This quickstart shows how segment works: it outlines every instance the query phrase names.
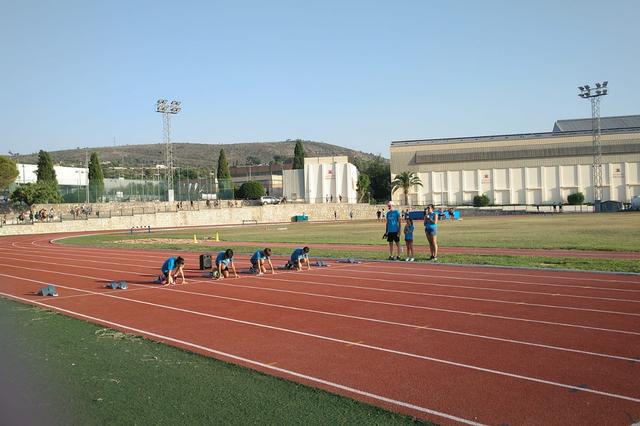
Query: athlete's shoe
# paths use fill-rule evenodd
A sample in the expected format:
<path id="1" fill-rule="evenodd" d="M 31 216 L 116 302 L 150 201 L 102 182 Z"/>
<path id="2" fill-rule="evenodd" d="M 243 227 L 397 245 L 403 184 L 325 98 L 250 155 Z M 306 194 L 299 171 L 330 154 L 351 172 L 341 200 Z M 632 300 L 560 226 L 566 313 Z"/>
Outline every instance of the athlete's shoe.
<path id="1" fill-rule="evenodd" d="M 389 255 L 388 260 L 394 260 L 396 259 L 392 256 L 390 256 Z"/>
<path id="2" fill-rule="evenodd" d="M 413 257 L 409 259 L 410 262 L 414 262 L 415 260 Z"/>
<path id="3" fill-rule="evenodd" d="M 397 261 L 401 260 L 400 256 L 396 256 L 395 260 L 399 260 Z"/>
<path id="4" fill-rule="evenodd" d="M 407 262 L 411 261 L 411 259 L 407 257 L 405 260 L 405 262 Z"/>

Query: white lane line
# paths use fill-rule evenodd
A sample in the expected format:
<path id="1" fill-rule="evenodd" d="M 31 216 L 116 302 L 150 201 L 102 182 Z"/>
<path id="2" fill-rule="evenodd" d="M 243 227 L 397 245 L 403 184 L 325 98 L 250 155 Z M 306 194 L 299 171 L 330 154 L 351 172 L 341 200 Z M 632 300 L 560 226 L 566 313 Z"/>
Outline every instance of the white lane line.
<path id="1" fill-rule="evenodd" d="M 589 388 L 583 388 L 558 382 L 492 369 L 447 360 L 413 353 L 407 352 L 361 343 L 354 342 L 327 336 L 274 326 L 266 324 L 232 318 L 166 305 L 107 294 L 93 292 L 100 296 L 179 312 L 234 323 L 312 338 L 344 345 L 349 344 L 353 346 L 380 352 L 437 363 L 496 375 L 573 390 L 577 390 L 611 398 L 640 403 L 640 398 L 633 397 Z M 42 281 L 19 277 L 1 273 L 0 276 L 43 284 L 50 284 Z M 58 284 L 54 284 L 59 287 L 79 291 L 92 292 Z"/>
<path id="2" fill-rule="evenodd" d="M 134 333 L 152 338 L 185 346 L 232 360 L 284 374 L 318 384 L 345 391 L 357 395 L 432 415 L 473 426 L 484 426 L 483 424 L 456 416 L 410 403 L 389 398 L 376 394 L 301 373 L 254 360 L 175 338 L 118 323 L 40 302 L 0 292 L 1 295 L 11 299 L 18 300 L 31 304 L 38 305 L 74 316 L 122 330 L 127 330 Z"/>
<path id="3" fill-rule="evenodd" d="M 330 295 L 273 288 L 262 286 L 254 286 L 238 284 L 226 284 L 218 280 L 215 284 L 218 286 L 227 286 L 233 288 L 242 288 L 309 296 L 364 303 L 424 310 L 482 317 L 494 319 L 517 321 L 546 325 L 566 327 L 598 331 L 640 336 L 640 332 L 613 329 L 576 324 L 547 321 L 515 317 L 488 314 L 473 312 L 406 304 L 373 300 Z M 4 265 L 16 268 L 42 272 L 54 272 L 45 270 L 14 265 Z M 85 278 L 98 278 L 85 275 L 59 272 L 55 272 L 60 274 Z M 295 283 L 299 283 L 299 280 L 290 280 L 282 278 L 270 278 L 271 280 Z M 119 271 L 109 270 L 112 272 L 121 272 L 123 273 L 138 274 L 130 271 Z M 148 276 L 156 276 L 153 274 L 140 274 Z M 143 284 L 130 284 L 133 285 L 145 285 Z M 261 280 L 267 280 L 263 276 Z M 92 269 L 103 269 L 99 268 L 89 268 Z"/>
<path id="4" fill-rule="evenodd" d="M 437 272 L 447 272 L 459 274 L 464 274 L 502 276 L 531 277 L 538 280 L 542 278 L 558 278 L 563 280 L 586 281 L 594 281 L 610 283 L 615 282 L 629 284 L 640 284 L 640 281 L 629 281 L 604 278 L 569 277 L 549 274 L 542 275 L 526 274 L 506 273 L 498 270 L 494 271 L 466 271 L 458 269 L 450 269 L 438 268 Z M 452 277 L 448 275 L 444 277 L 446 278 L 465 280 L 472 280 L 498 282 L 513 283 L 528 285 L 539 285 L 539 283 L 534 282 L 502 280 L 494 279 L 487 280 L 474 277 Z M 388 269 L 405 269 L 398 267 L 394 267 L 383 262 L 372 262 L 359 265 L 365 268 Z M 114 253 L 122 254 L 122 252 L 118 253 L 118 249 L 98 248 L 79 246 L 80 249 L 85 250 L 99 251 L 103 250 Z M 418 274 L 410 274 L 406 272 L 381 272 L 380 273 L 387 274 L 430 277 L 434 275 Z M 591 272 L 586 272 L 576 271 L 575 274 L 591 274 Z M 622 289 L 616 289 L 620 291 L 640 291 L 640 290 Z M 38 246 L 48 249 L 55 249 L 50 246 Z M 567 287 L 590 288 L 570 285 L 566 285 Z M 135 251 L 137 250 L 126 248 L 122 250 Z M 436 270 L 429 268 L 421 268 L 425 270 Z M 414 268 L 421 263 L 417 264 L 412 264 Z M 565 286 L 556 283 L 557 286 Z M 228 243 L 233 245 L 233 242 Z M 58 247 L 63 247 L 59 244 Z M 168 251 L 165 253 L 172 253 Z M 421 266 L 427 266 L 426 264 Z"/>
<path id="5" fill-rule="evenodd" d="M 449 280 L 453 280 L 487 282 L 495 284 L 514 284 L 522 286 L 537 286 L 584 289 L 602 291 L 612 291 L 632 293 L 640 293 L 640 289 L 630 289 L 608 288 L 585 286 L 555 284 L 535 282 L 494 279 L 471 277 L 459 277 L 446 275 L 420 274 L 401 272 L 390 272 L 378 271 L 379 274 L 386 274 L 396 276 L 404 276 L 419 277 L 431 280 L 435 278 Z M 396 279 L 394 282 L 413 285 L 469 289 L 502 292 L 541 295 L 554 295 L 560 297 L 626 302 L 633 303 L 640 303 L 640 300 L 634 300 L 592 296 L 586 296 L 571 294 L 562 294 L 509 289 L 490 287 L 467 286 L 429 282 L 420 282 L 401 280 Z M 369 264 L 360 264 L 356 266 L 366 268 L 376 267 Z M 354 264 L 353 272 L 360 273 L 367 273 L 367 271 L 358 270 Z M 82 261 L 99 262 L 90 260 L 85 256 Z M 96 258 L 103 259 L 103 256 L 90 256 Z M 388 282 L 388 280 L 378 279 L 380 281 Z M 77 251 L 72 251 L 73 254 L 78 254 Z M 150 263 L 153 261 L 149 260 L 144 262 Z M 157 265 L 158 260 L 152 262 Z M 389 269 L 402 269 L 400 268 L 386 268 Z M 130 255 L 125 258 L 130 259 Z M 360 278 L 358 277 L 349 277 L 352 278 Z"/>
<path id="6" fill-rule="evenodd" d="M 464 296 L 446 295 L 435 293 L 420 292 L 373 287 L 362 286 L 343 284 L 333 284 L 325 282 L 321 282 L 304 280 L 297 280 L 295 282 L 315 285 L 342 288 L 349 288 L 370 291 L 393 293 L 404 294 L 462 300 L 468 300 L 501 304 L 518 305 L 551 309 L 572 310 L 577 311 L 599 313 L 626 316 L 636 316 L 640 317 L 640 313 L 614 311 L 599 309 L 574 307 L 570 306 L 544 304 L 515 301 Z M 4 257 L 4 259 L 10 259 L 27 262 L 34 262 L 44 264 L 53 264 L 81 268 L 78 265 L 64 264 L 57 262 L 34 261 L 17 258 Z M 335 276 L 319 274 L 315 273 L 314 276 L 336 278 Z M 383 280 L 372 278 L 367 280 L 388 282 L 387 280 Z M 103 268 L 83 267 L 89 269 L 101 269 Z M 341 278 L 351 278 L 347 275 L 342 275 Z M 264 277 L 264 279 L 276 279 L 278 278 Z"/>
<path id="7" fill-rule="evenodd" d="M 283 309 L 358 320 L 416 329 L 426 330 L 435 332 L 462 336 L 495 341 L 567 352 L 633 362 L 640 362 L 638 359 L 621 356 L 543 344 L 538 343 L 463 332 L 458 331 L 418 325 L 367 317 L 357 316 L 333 312 L 302 308 L 294 306 L 277 304 L 237 298 L 193 291 L 180 290 L 175 287 L 163 286 L 153 286 L 141 284 L 130 283 L 130 286 L 138 286 L 142 288 L 124 290 L 115 290 L 100 292 L 100 294 L 109 294 L 113 293 L 120 294 L 129 293 L 133 291 L 148 290 L 160 290 L 232 301 L 244 303 L 278 308 Z M 42 271 L 47 273 L 67 275 L 83 278 L 89 278 L 106 281 L 112 281 L 84 275 L 65 273 L 57 271 Z M 58 297 L 57 300 L 72 298 L 93 296 L 96 294 L 91 293 L 89 294 L 80 294 Z M 210 281 L 190 279 L 188 283 L 201 283 L 210 284 Z"/>

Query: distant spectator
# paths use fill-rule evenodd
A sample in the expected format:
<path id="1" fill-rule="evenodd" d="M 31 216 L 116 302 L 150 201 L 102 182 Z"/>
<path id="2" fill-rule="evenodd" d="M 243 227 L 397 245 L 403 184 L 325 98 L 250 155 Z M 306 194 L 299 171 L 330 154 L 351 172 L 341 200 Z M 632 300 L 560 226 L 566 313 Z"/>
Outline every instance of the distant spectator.
<path id="1" fill-rule="evenodd" d="M 337 212 L 338 211 L 334 210 L 334 220 L 337 220 Z"/>
<path id="2" fill-rule="evenodd" d="M 537 212 L 540 212 L 540 206 L 538 205 L 536 205 Z"/>
<path id="3" fill-rule="evenodd" d="M 342 201 L 342 197 L 343 199 L 342 195 L 339 195 L 339 201 L 341 204 Z"/>
<path id="4" fill-rule="evenodd" d="M 349 215 L 351 220 L 353 220 L 353 215 L 354 217 L 353 211 L 350 211 Z"/>
<path id="5" fill-rule="evenodd" d="M 191 209 L 193 209 L 194 205 L 193 199 L 192 201 L 191 199 L 190 204 Z"/>
<path id="6" fill-rule="evenodd" d="M 329 197 L 327 194 L 325 198 L 326 199 L 326 203 L 329 203 Z"/>
<path id="7" fill-rule="evenodd" d="M 333 196 L 331 193 L 330 198 L 330 202 L 333 203 Z"/>
<path id="8" fill-rule="evenodd" d="M 7 217 L 5 213 L 2 218 L 2 224 L 3 226 L 6 225 L 7 219 Z"/>
<path id="9" fill-rule="evenodd" d="M 377 221 L 381 221 L 382 212 L 379 208 L 378 211 L 376 213 L 377 217 Z"/>

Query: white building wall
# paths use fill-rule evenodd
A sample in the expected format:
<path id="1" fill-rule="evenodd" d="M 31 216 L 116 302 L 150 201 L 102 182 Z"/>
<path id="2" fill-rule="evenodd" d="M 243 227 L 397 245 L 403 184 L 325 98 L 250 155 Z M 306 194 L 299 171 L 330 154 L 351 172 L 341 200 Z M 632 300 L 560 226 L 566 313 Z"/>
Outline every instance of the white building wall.
<path id="1" fill-rule="evenodd" d="M 409 198 L 412 203 L 419 204 L 454 205 L 471 203 L 475 195 L 487 194 L 494 204 L 543 204 L 566 203 L 568 195 L 577 192 L 582 192 L 587 202 L 593 202 L 592 171 L 591 164 L 501 168 L 449 171 L 445 172 L 437 171 L 421 172 L 417 174 L 424 186 L 413 188 Z M 640 162 L 615 162 L 603 164 L 603 200 L 614 200 L 629 203 L 634 196 L 640 195 Z M 394 201 L 402 203 L 403 191 L 396 191 L 393 196 Z"/>
<path id="2" fill-rule="evenodd" d="M 305 200 L 309 203 L 339 202 L 341 195 L 343 203 L 357 203 L 357 186 L 358 172 L 356 167 L 352 164 L 344 162 L 336 163 L 328 163 L 306 162 L 304 168 L 305 184 Z"/>
<path id="3" fill-rule="evenodd" d="M 83 168 L 54 166 L 54 170 L 56 174 L 57 180 L 59 185 L 72 186 L 84 186 L 88 184 L 88 168 Z M 15 182 L 18 184 L 29 183 L 35 183 L 37 180 L 37 165 L 31 164 L 26 164 L 18 163 L 17 166 L 19 174 Z"/>

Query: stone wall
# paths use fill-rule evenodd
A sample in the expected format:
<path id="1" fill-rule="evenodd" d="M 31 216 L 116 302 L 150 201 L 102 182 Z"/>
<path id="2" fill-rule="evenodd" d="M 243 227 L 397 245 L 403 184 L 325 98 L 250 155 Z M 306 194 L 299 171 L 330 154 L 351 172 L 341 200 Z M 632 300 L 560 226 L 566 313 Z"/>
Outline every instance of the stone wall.
<path id="1" fill-rule="evenodd" d="M 260 206 L 249 206 L 234 208 L 207 208 L 203 206 L 201 210 L 140 214 L 125 216 L 115 216 L 108 218 L 92 216 L 88 219 L 69 220 L 19 225 L 13 225 L 0 227 L 0 235 L 10 235 L 112 230 L 126 230 L 135 227 L 167 228 L 176 227 L 219 225 L 226 224 L 241 224 L 245 221 L 255 221 L 259 223 L 290 222 L 293 215 L 308 215 L 310 221 L 321 221 L 334 220 L 334 211 L 338 220 L 350 220 L 349 213 L 353 212 L 353 220 L 371 220 L 376 218 L 377 209 L 384 210 L 383 206 L 363 204 L 337 204 L 287 204 Z"/>

